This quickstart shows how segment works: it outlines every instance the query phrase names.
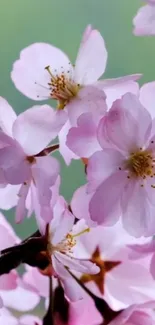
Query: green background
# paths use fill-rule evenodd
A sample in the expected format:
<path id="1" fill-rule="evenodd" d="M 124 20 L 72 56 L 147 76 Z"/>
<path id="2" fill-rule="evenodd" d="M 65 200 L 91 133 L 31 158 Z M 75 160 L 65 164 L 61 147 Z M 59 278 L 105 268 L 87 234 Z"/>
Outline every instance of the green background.
<path id="1" fill-rule="evenodd" d="M 36 42 L 49 42 L 62 49 L 68 54 L 74 63 L 83 31 L 87 25 L 91 23 L 95 28 L 99 29 L 105 40 L 108 51 L 108 62 L 105 77 L 115 77 L 133 73 L 143 73 L 144 76 L 141 82 L 155 80 L 155 37 L 136 37 L 132 35 L 132 20 L 138 9 L 142 4 L 141 0 L 24 0 L 0 0 L 0 95 L 6 98 L 13 107 L 17 113 L 21 112 L 35 104 L 35 102 L 25 97 L 16 90 L 10 79 L 10 74 L 13 62 L 17 59 L 21 50 L 30 44 Z M 66 199 L 70 199 L 73 192 L 78 186 L 84 182 L 84 174 L 82 165 L 78 162 L 74 162 L 69 168 L 65 166 L 63 161 L 59 156 L 62 166 L 62 183 L 61 190 Z M 18 234 L 25 237 L 35 229 L 35 221 L 32 219 L 25 222 L 21 225 L 15 226 Z M 4 212 L 13 223 L 14 217 L 12 212 Z"/>

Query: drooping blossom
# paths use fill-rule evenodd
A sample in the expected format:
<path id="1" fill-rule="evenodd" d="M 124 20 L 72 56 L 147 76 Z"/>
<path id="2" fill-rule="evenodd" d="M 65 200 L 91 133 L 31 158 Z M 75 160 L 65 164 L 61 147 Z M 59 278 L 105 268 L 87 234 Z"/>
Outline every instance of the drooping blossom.
<path id="1" fill-rule="evenodd" d="M 52 220 L 49 224 L 48 235 L 48 251 L 49 259 L 51 258 L 52 270 L 53 275 L 58 276 L 63 283 L 65 290 L 67 296 L 72 300 L 77 300 L 82 298 L 81 293 L 79 294 L 78 290 L 72 290 L 72 281 L 74 282 L 70 275 L 66 269 L 67 268 L 81 272 L 85 272 L 91 274 L 95 274 L 99 272 L 99 267 L 96 266 L 95 263 L 92 263 L 86 259 L 78 258 L 74 255 L 74 250 L 77 244 L 78 238 L 84 234 L 82 233 L 88 232 L 90 228 L 85 227 L 81 231 L 81 226 L 77 224 L 74 225 L 75 218 L 72 213 L 68 209 L 68 207 L 65 201 L 61 196 L 55 205 L 53 210 L 54 216 Z M 45 229 L 46 224 L 42 218 L 40 224 L 40 229 L 44 235 Z"/>
<path id="2" fill-rule="evenodd" d="M 148 110 L 144 108 L 136 96 L 132 94 L 126 94 L 120 100 L 116 100 L 106 117 L 101 120 L 98 130 L 98 138 L 100 145 L 103 149 L 93 154 L 89 160 L 87 171 L 87 177 L 88 181 L 87 188 L 87 192 L 91 196 L 89 206 L 89 210 L 91 219 L 96 222 L 107 226 L 111 226 L 116 223 L 121 214 L 124 227 L 131 234 L 136 237 L 143 236 L 152 236 L 155 232 L 154 214 L 155 186 L 155 170 L 154 166 L 155 158 L 155 151 L 154 147 L 155 135 L 154 123 Z"/>
<path id="3" fill-rule="evenodd" d="M 67 325 L 83 325 L 87 324 L 94 325 L 102 323 L 102 318 L 97 310 L 93 301 L 87 294 L 85 298 L 77 301 L 70 301 L 66 295 L 66 291 L 64 298 L 67 302 L 68 307 L 68 311 L 65 310 L 65 318 L 65 322 L 63 322 L 63 312 L 60 297 L 58 297 L 59 301 L 59 311 L 60 315 L 56 315 L 56 310 L 54 314 L 54 319 L 57 318 L 59 319 L 58 325 L 64 325 L 64 323 Z M 31 290 L 33 290 L 42 297 L 46 299 L 45 304 L 47 310 L 49 296 L 49 289 L 48 287 L 49 283 L 49 279 L 41 274 L 37 269 L 28 266 L 26 267 L 27 271 L 24 275 L 24 281 Z M 58 288 L 58 281 L 55 277 L 52 280 L 53 293 L 53 297 L 55 297 L 56 288 Z"/>
<path id="4" fill-rule="evenodd" d="M 78 257 L 80 256 L 97 264 L 100 268 L 100 272 L 96 274 L 89 274 L 81 272 L 81 273 L 76 272 L 76 276 L 97 296 L 105 299 L 112 309 L 117 311 L 126 308 L 134 303 L 143 303 L 155 298 L 155 295 L 153 287 L 155 286 L 154 280 L 151 275 L 149 269 L 149 257 L 142 261 L 140 259 L 130 260 L 130 251 L 129 244 L 139 243 L 145 243 L 149 240 L 145 238 L 136 239 L 127 233 L 119 221 L 114 227 L 104 227 L 100 226 L 92 228 L 89 233 L 86 233 L 81 236 L 75 248 L 76 252 L 73 253 Z M 79 290 L 78 286 L 75 282 L 71 284 Z M 80 219 L 79 224 L 84 222 L 84 220 Z"/>
<path id="5" fill-rule="evenodd" d="M 34 43 L 21 51 L 19 60 L 14 63 L 11 77 L 16 87 L 26 96 L 34 100 L 43 100 L 52 98 L 58 101 L 58 109 L 67 109 L 69 119 L 59 135 L 60 143 L 60 151 L 68 165 L 70 160 L 75 157 L 71 151 L 66 146 L 66 136 L 71 126 L 76 125 L 77 120 L 80 115 L 85 112 L 91 112 L 94 118 L 98 120 L 106 113 L 107 106 L 111 105 L 114 100 L 128 91 L 137 92 L 138 84 L 134 81 L 140 78 L 140 74 L 132 75 L 114 79 L 108 79 L 96 81 L 101 77 L 105 70 L 107 62 L 107 52 L 104 41 L 99 31 L 94 29 L 89 25 L 85 30 L 76 59 L 75 66 L 72 65 L 67 55 L 59 49 L 52 45 L 44 43 Z M 107 95 L 107 100 L 105 101 Z"/>
<path id="6" fill-rule="evenodd" d="M 3 304 L 6 307 L 21 311 L 27 311 L 34 308 L 39 302 L 40 298 L 38 294 L 27 288 L 24 288 L 24 283 L 22 277 L 21 278 L 16 270 L 11 270 L 8 274 L 4 274 L 0 276 L 0 297 L 2 298 Z M 20 240 L 9 223 L 7 221 L 5 217 L 0 212 L 0 251 L 11 246 L 18 244 Z M 1 319 L 1 314 L 0 316 L 0 321 Z"/>
<path id="7" fill-rule="evenodd" d="M 5 198 L 0 206 L 4 208 L 8 197 L 11 196 L 11 202 L 10 206 L 14 205 L 17 198 L 16 194 L 18 190 L 18 202 L 16 212 L 16 221 L 19 222 L 25 217 L 25 205 L 26 197 L 29 201 L 29 212 L 30 216 L 35 207 L 33 203 L 37 202 L 41 216 L 49 220 L 52 216 L 52 211 L 50 204 L 52 197 L 52 187 L 55 186 L 59 173 L 59 164 L 57 160 L 51 156 L 39 154 L 43 150 L 44 150 L 47 144 L 56 137 L 64 122 L 65 116 L 65 112 L 62 111 L 54 112 L 51 107 L 46 105 L 33 107 L 16 117 L 15 113 L 5 99 L 0 98 L 0 124 L 1 128 L 0 137 L 1 146 L 0 151 L 0 165 L 1 173 L 7 185 L 8 184 L 14 185 L 16 186 L 12 189 L 10 185 L 5 190 Z M 3 191 L 0 191 L 0 197 L 4 195 Z M 12 197 L 13 190 L 15 195 Z"/>
<path id="8" fill-rule="evenodd" d="M 155 314 L 154 310 L 153 310 L 155 306 L 155 302 L 154 301 L 150 301 L 150 302 L 143 304 L 138 304 L 133 305 L 126 309 L 121 312 L 114 320 L 109 323 L 109 325 L 139 325 L 137 324 L 144 325 L 153 325 L 155 321 Z"/>
<path id="9" fill-rule="evenodd" d="M 145 0 L 146 4 L 146 5 L 141 7 L 138 11 L 136 15 L 133 20 L 134 29 L 133 32 L 136 36 L 151 35 L 155 35 L 155 0 Z"/>

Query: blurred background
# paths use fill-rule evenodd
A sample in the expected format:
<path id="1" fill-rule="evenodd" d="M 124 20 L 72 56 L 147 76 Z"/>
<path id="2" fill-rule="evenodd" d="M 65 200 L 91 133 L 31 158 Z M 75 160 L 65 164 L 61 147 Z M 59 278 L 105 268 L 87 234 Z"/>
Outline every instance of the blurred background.
<path id="1" fill-rule="evenodd" d="M 24 0 L 0 0 L 0 95 L 7 99 L 17 113 L 21 112 L 35 104 L 35 102 L 25 97 L 16 90 L 10 78 L 10 74 L 13 62 L 19 57 L 19 52 L 25 47 L 35 42 L 47 42 L 51 43 L 65 51 L 74 63 L 82 34 L 87 24 L 91 24 L 100 31 L 105 40 L 108 52 L 108 63 L 105 75 L 106 78 L 116 77 L 134 73 L 143 73 L 144 77 L 140 81 L 141 83 L 153 80 L 155 80 L 155 37 L 136 37 L 132 35 L 132 20 L 138 9 L 142 4 L 142 0 Z M 84 173 L 82 164 L 79 162 L 73 162 L 70 167 L 66 167 L 61 157 L 57 155 L 61 162 L 62 168 L 62 181 L 61 192 L 66 199 L 70 199 L 74 190 L 84 183 Z M 35 221 L 31 219 L 26 221 L 21 225 L 15 225 L 16 231 L 20 236 L 25 237 L 31 233 L 36 229 Z M 14 218 L 14 210 L 7 212 L 4 213 L 13 224 Z"/>

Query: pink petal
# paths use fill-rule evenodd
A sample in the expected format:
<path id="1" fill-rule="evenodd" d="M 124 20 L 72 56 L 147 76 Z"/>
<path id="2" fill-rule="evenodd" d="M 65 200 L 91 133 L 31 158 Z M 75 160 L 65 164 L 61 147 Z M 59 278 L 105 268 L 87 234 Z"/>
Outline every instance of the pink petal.
<path id="1" fill-rule="evenodd" d="M 74 154 L 68 147 L 66 144 L 66 141 L 68 133 L 71 127 L 71 125 L 69 121 L 69 119 L 62 128 L 60 132 L 59 133 L 58 138 L 59 136 L 59 151 L 62 156 L 64 159 L 66 164 L 69 165 L 72 159 L 79 159 L 79 157 Z"/>
<path id="2" fill-rule="evenodd" d="M 124 161 L 124 157 L 121 154 L 121 153 L 115 150 L 111 149 L 106 149 L 103 151 L 99 151 L 94 153 L 90 158 L 88 162 L 87 170 L 88 190 L 90 192 L 96 190 L 97 187 L 107 178 L 112 174 L 115 172 L 119 171 L 119 167 L 122 166 L 122 162 Z"/>
<path id="3" fill-rule="evenodd" d="M 151 258 L 150 270 L 151 274 L 155 280 L 155 254 L 154 252 L 152 259 Z"/>
<path id="4" fill-rule="evenodd" d="M 140 8 L 137 14 L 133 20 L 134 29 L 133 32 L 136 36 L 149 35 L 155 35 L 155 7 L 150 5 L 146 5 L 146 6 Z"/>
<path id="5" fill-rule="evenodd" d="M 7 101 L 2 97 L 0 97 L 0 127 L 2 131 L 6 133 L 10 136 L 12 137 L 12 128 L 13 124 L 16 119 L 16 115 L 14 111 Z"/>
<path id="6" fill-rule="evenodd" d="M 76 301 L 83 298 L 84 294 L 85 294 L 83 290 L 81 288 L 70 275 L 64 267 L 57 259 L 54 255 L 52 258 L 52 263 L 56 273 L 61 281 L 63 285 L 65 292 L 66 296 L 72 301 Z"/>
<path id="7" fill-rule="evenodd" d="M 39 295 L 45 298 L 48 297 L 49 289 L 49 284 L 48 277 L 44 276 L 35 268 L 28 267 L 28 269 L 26 273 L 24 273 L 23 279 L 25 283 L 35 290 Z"/>
<path id="8" fill-rule="evenodd" d="M 86 86 L 79 91 L 78 96 L 67 104 L 66 108 L 68 111 L 69 119 L 70 121 L 72 126 L 76 126 L 77 124 L 77 120 L 80 115 L 88 112 L 92 114 L 93 119 L 97 124 L 101 118 L 105 115 L 107 109 L 106 100 L 105 102 L 106 97 L 103 91 L 93 86 Z"/>
<path id="9" fill-rule="evenodd" d="M 90 25 L 86 25 L 88 26 L 86 27 L 82 36 L 81 45 L 80 43 L 80 48 L 82 47 L 82 43 L 84 45 L 86 41 L 87 43 L 87 39 L 88 40 L 90 35 L 93 30 L 92 25 L 88 24 Z"/>
<path id="10" fill-rule="evenodd" d="M 78 118 L 77 123 L 78 126 L 76 127 L 71 128 L 67 136 L 67 140 L 66 143 L 69 148 L 77 155 L 80 157 L 89 157 L 96 151 L 100 150 L 101 148 L 99 144 L 97 139 L 97 135 L 96 131 L 97 129 L 96 125 L 93 120 L 92 117 L 91 113 L 84 113 Z"/>
<path id="11" fill-rule="evenodd" d="M 75 81 L 83 85 L 90 84 L 96 81 L 104 72 L 106 67 L 107 59 L 107 51 L 105 45 L 104 40 L 101 35 L 97 30 L 91 30 L 93 31 L 89 31 L 89 36 L 87 33 L 87 36 L 84 41 L 84 43 L 82 39 L 82 45 L 80 46 L 75 65 Z"/>
<path id="12" fill-rule="evenodd" d="M 9 231 L 10 230 L 5 227 L 7 226 L 1 225 L 0 226 L 0 250 L 2 250 L 9 247 L 10 246 L 14 246 L 17 242 L 16 238 L 19 238 L 14 234 L 13 234 Z"/>
<path id="13" fill-rule="evenodd" d="M 125 185 L 127 181 L 128 180 L 125 172 L 121 171 L 120 172 L 116 172 L 108 177 L 97 189 L 90 202 L 89 209 L 91 219 L 99 224 L 102 224 L 106 226 L 111 226 L 115 224 L 118 220 L 119 217 L 121 213 L 120 206 L 120 201 Z"/>
<path id="14" fill-rule="evenodd" d="M 56 75 L 57 74 L 70 70 L 71 75 L 73 70 L 68 57 L 59 49 L 49 44 L 45 43 L 34 43 L 21 51 L 19 60 L 14 63 L 12 72 L 11 73 L 11 77 L 17 89 L 22 92 L 26 96 L 35 100 L 44 100 L 50 98 L 50 91 L 48 83 L 51 81 L 50 75 L 44 67 L 50 66 L 52 74 Z"/>
<path id="15" fill-rule="evenodd" d="M 9 185 L 9 184 L 4 188 L 0 189 L 0 208 L 6 210 L 8 210 L 15 206 L 17 206 L 16 205 L 18 201 L 18 194 L 20 186 L 21 185 Z"/>
<path id="16" fill-rule="evenodd" d="M 38 304 L 40 299 L 38 295 L 35 293 L 25 289 L 20 286 L 19 285 L 16 289 L 8 291 L 3 290 L 3 292 L 1 289 L 0 293 L 6 307 L 12 308 L 19 311 L 29 311 L 29 310 L 34 308 Z"/>
<path id="17" fill-rule="evenodd" d="M 147 110 L 143 107 L 136 96 L 132 94 L 128 93 L 122 97 L 122 99 L 115 101 L 107 116 L 101 120 L 98 131 L 98 138 L 101 146 L 104 148 L 106 137 L 108 141 L 114 145 L 120 150 L 125 153 L 129 152 L 135 148 L 139 147 L 143 147 L 147 140 L 150 134 L 152 125 L 151 117 Z"/>
<path id="18" fill-rule="evenodd" d="M 54 111 L 51 107 L 47 105 L 41 106 L 35 106 L 27 110 L 19 115 L 15 122 L 13 126 L 13 134 L 15 138 L 20 144 L 27 155 L 34 155 L 38 153 L 46 147 L 58 134 L 62 127 L 65 123 L 67 116 L 65 111 Z"/>
<path id="19" fill-rule="evenodd" d="M 19 198 L 18 203 L 16 209 L 16 215 L 15 219 L 16 223 L 18 223 L 22 222 L 26 214 L 26 209 L 25 205 L 26 197 L 27 197 L 30 185 L 28 182 L 23 184 L 22 185 L 19 191 L 18 196 Z"/>
<path id="20" fill-rule="evenodd" d="M 139 79 L 141 75 L 139 74 L 135 74 L 137 75 L 131 75 L 114 79 L 107 79 L 99 81 L 98 81 L 96 86 L 101 89 L 105 92 L 107 98 L 106 101 L 109 109 L 115 100 L 120 98 L 125 94 L 129 92 L 134 94 L 137 95 L 139 94 L 139 87 L 138 83 L 133 80 L 135 80 Z"/>
<path id="21" fill-rule="evenodd" d="M 151 82 L 150 82 L 143 85 L 140 90 L 140 100 L 142 104 L 148 111 L 151 115 L 152 118 L 155 118 L 155 81 Z"/>
<path id="22" fill-rule="evenodd" d="M 98 266 L 97 266 L 93 263 L 87 260 L 78 259 L 68 255 L 60 253 L 61 252 L 55 252 L 55 254 L 54 254 L 56 259 L 65 266 L 73 270 L 83 273 L 91 274 L 95 274 L 99 273 L 100 270 Z"/>
<path id="23" fill-rule="evenodd" d="M 85 219 L 88 225 L 91 225 L 89 226 L 96 224 L 90 219 L 89 208 L 89 203 L 91 198 L 93 194 L 94 193 L 87 193 L 87 185 L 84 185 L 76 190 L 73 195 L 71 202 L 71 208 L 75 217 L 79 219 Z"/>
<path id="24" fill-rule="evenodd" d="M 55 183 L 57 179 L 59 173 L 59 169 L 60 167 L 58 161 L 54 158 L 50 156 L 46 156 L 44 157 L 38 157 L 36 158 L 36 162 L 32 167 L 32 173 L 35 183 L 38 199 L 40 206 L 40 214 L 41 216 L 44 220 L 49 222 L 52 218 L 53 217 L 53 213 L 52 208 L 50 203 L 52 198 L 52 193 L 51 188 Z"/>
<path id="25" fill-rule="evenodd" d="M 60 207 L 62 208 L 61 210 L 59 206 L 59 210 L 58 212 L 57 205 L 58 205 L 60 201 L 58 201 L 55 207 L 54 214 L 54 218 L 51 222 L 49 228 L 50 226 L 51 241 L 54 246 L 56 245 L 65 239 L 67 234 L 71 231 L 74 224 L 75 218 L 73 214 L 69 211 L 67 207 Z M 61 223 L 61 228 L 60 226 Z"/>
<path id="26" fill-rule="evenodd" d="M 123 220 L 122 218 L 124 227 L 131 235 L 136 237 L 145 236 L 151 236 L 155 233 L 154 214 L 155 209 L 153 205 L 152 206 L 148 200 L 145 189 L 145 186 L 141 188 L 141 182 L 136 181 L 133 187 L 129 189 L 129 192 L 126 188 L 124 191 L 122 200 Z"/>
<path id="27" fill-rule="evenodd" d="M 17 286 L 17 281 L 18 277 L 16 271 L 12 270 L 14 271 L 12 271 L 8 274 L 4 274 L 0 276 L 0 290 L 12 290 L 16 288 Z"/>

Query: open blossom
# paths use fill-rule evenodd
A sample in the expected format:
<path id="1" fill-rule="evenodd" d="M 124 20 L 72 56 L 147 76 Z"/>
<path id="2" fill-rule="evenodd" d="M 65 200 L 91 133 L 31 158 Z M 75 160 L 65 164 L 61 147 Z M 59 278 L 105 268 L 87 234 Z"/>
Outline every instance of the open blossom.
<path id="1" fill-rule="evenodd" d="M 92 263 L 86 259 L 82 259 L 76 257 L 74 253 L 78 238 L 84 233 L 89 231 L 89 228 L 85 227 L 81 231 L 81 225 L 74 225 L 75 218 L 72 213 L 68 209 L 66 203 L 61 196 L 54 207 L 54 217 L 49 224 L 48 235 L 48 253 L 51 258 L 51 262 L 53 270 L 53 274 L 57 275 L 63 283 L 64 287 L 66 282 L 68 284 L 65 291 L 67 296 L 72 300 L 76 300 L 82 298 L 77 291 L 72 290 L 72 279 L 66 269 L 67 268 L 81 272 L 92 274 L 99 272 L 99 267 L 96 266 L 95 263 Z M 45 228 L 41 224 L 41 231 L 45 232 Z M 43 218 L 41 223 L 44 223 Z"/>
<path id="2" fill-rule="evenodd" d="M 0 98 L 0 127 L 1 125 L 0 140 L 1 144 L 0 151 L 0 182 L 8 184 L 15 185 L 15 193 L 19 196 L 16 212 L 16 221 L 18 222 L 22 220 L 25 214 L 25 202 L 28 197 L 30 202 L 31 200 L 30 215 L 34 208 L 32 200 L 32 195 L 36 197 L 38 203 L 41 216 L 48 219 L 52 218 L 52 209 L 50 208 L 50 204 L 52 196 L 52 186 L 56 183 L 59 173 L 59 162 L 53 157 L 40 154 L 41 151 L 44 150 L 47 144 L 56 137 L 64 122 L 65 116 L 65 112 L 54 112 L 51 107 L 46 105 L 33 107 L 16 117 L 15 113 L 5 99 Z M 5 191 L 5 195 L 12 195 L 12 190 L 9 185 L 9 189 Z M 10 199 L 14 202 L 15 197 Z M 19 189 L 17 185 L 20 185 Z M 4 203 L 2 205 L 3 208 Z"/>
<path id="3" fill-rule="evenodd" d="M 133 21 L 134 29 L 133 31 L 136 36 L 151 35 L 155 35 L 155 0 L 146 0 L 144 1 L 148 4 L 139 9 L 137 14 L 134 18 Z"/>
<path id="4" fill-rule="evenodd" d="M 87 173 L 88 183 L 87 188 L 87 192 L 92 194 L 90 201 L 89 208 L 91 219 L 96 222 L 109 226 L 113 225 L 122 214 L 123 225 L 128 232 L 137 237 L 142 236 L 152 236 L 155 232 L 154 214 L 155 186 L 155 169 L 154 165 L 155 159 L 155 151 L 154 147 L 155 139 L 155 135 L 154 122 L 149 113 L 141 104 L 136 96 L 131 94 L 126 94 L 119 100 L 115 101 L 107 116 L 101 120 L 98 131 L 98 139 L 103 150 L 95 153 L 90 159 L 88 164 Z"/>
<path id="5" fill-rule="evenodd" d="M 149 271 L 149 259 L 145 258 L 145 261 L 137 260 L 131 260 L 129 255 L 130 253 L 129 244 L 139 243 L 145 243 L 149 240 L 145 238 L 136 239 L 127 233 L 119 222 L 114 227 L 104 227 L 100 226 L 92 228 L 89 233 L 85 233 L 80 237 L 76 247 L 76 257 L 80 256 L 97 264 L 100 268 L 100 272 L 96 274 L 76 273 L 76 274 L 84 284 L 86 286 L 97 296 L 105 299 L 112 309 L 117 311 L 127 307 L 135 303 L 143 303 L 152 299 L 154 299 L 155 295 L 153 287 L 155 286 L 154 280 Z M 74 287 L 79 291 L 77 283 L 73 283 Z M 78 223 L 84 223 L 83 219 Z"/>
<path id="6" fill-rule="evenodd" d="M 107 107 L 111 105 L 114 100 L 128 91 L 137 92 L 138 86 L 135 81 L 140 77 L 140 74 L 132 75 L 114 79 L 108 79 L 98 81 L 104 72 L 106 67 L 107 59 L 107 51 L 105 45 L 104 40 L 98 30 L 93 29 L 88 25 L 84 33 L 76 59 L 75 66 L 72 65 L 68 56 L 59 49 L 52 45 L 44 43 L 34 43 L 21 51 L 19 60 L 14 63 L 11 77 L 16 87 L 26 96 L 35 100 L 44 100 L 50 98 L 54 99 L 58 101 L 58 109 L 65 109 L 68 113 L 68 120 L 59 135 L 60 145 L 60 151 L 67 164 L 75 157 L 65 144 L 66 140 L 66 136 L 71 126 L 76 125 L 78 117 L 85 112 L 91 112 L 93 118 L 98 120 L 105 114 Z"/>

